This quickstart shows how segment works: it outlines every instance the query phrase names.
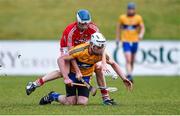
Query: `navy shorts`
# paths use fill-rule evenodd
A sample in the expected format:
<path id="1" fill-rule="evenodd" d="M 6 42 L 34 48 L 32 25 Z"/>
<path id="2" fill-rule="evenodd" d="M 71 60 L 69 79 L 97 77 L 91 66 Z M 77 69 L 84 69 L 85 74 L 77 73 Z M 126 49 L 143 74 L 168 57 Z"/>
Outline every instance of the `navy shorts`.
<path id="1" fill-rule="evenodd" d="M 66 85 L 66 95 L 67 97 L 72 96 L 77 96 L 75 95 L 87 97 L 88 99 L 89 95 L 89 91 L 87 87 L 83 86 L 79 86 L 73 85 L 75 86 L 70 86 Z M 69 73 L 68 77 L 69 75 L 69 78 L 74 82 L 72 83 L 77 83 L 84 84 L 76 78 L 76 74 L 74 73 Z M 82 78 L 88 83 L 90 82 L 90 76 L 87 76 Z"/>
<path id="2" fill-rule="evenodd" d="M 123 42 L 122 47 L 123 45 L 123 51 L 125 52 L 129 52 L 133 54 L 135 54 L 137 52 L 138 48 L 138 42 Z"/>

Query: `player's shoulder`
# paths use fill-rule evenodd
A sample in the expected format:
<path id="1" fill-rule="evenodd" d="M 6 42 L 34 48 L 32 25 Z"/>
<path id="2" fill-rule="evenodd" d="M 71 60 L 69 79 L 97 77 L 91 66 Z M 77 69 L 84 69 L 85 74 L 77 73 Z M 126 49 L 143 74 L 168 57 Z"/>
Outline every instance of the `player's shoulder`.
<path id="1" fill-rule="evenodd" d="M 83 43 L 81 44 L 80 44 L 76 46 L 71 49 L 70 48 L 69 54 L 72 54 L 84 51 L 86 49 L 88 49 L 89 43 Z"/>
<path id="2" fill-rule="evenodd" d="M 70 23 L 70 24 L 66 26 L 65 30 L 66 32 L 70 32 L 72 30 L 77 28 L 77 22 L 72 22 L 74 23 Z"/>
<path id="3" fill-rule="evenodd" d="M 99 32 L 99 28 L 98 27 L 94 22 L 90 22 L 89 25 L 89 29 L 95 31 L 95 32 Z"/>
<path id="4" fill-rule="evenodd" d="M 138 19 L 142 19 L 142 16 L 140 14 L 136 14 L 135 17 Z"/>
<path id="5" fill-rule="evenodd" d="M 125 14 L 123 14 L 118 17 L 121 19 L 127 18 L 127 15 Z"/>

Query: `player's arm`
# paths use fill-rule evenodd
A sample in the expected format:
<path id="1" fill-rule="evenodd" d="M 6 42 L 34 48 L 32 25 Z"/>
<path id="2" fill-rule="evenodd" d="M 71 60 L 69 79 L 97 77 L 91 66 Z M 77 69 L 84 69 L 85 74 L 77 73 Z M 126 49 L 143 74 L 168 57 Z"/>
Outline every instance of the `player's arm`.
<path id="1" fill-rule="evenodd" d="M 61 56 L 67 53 L 69 49 L 67 44 L 68 42 L 68 34 L 67 29 L 65 29 L 60 40 L 60 50 Z"/>
<path id="2" fill-rule="evenodd" d="M 72 62 L 71 63 L 74 68 L 74 69 L 76 73 L 76 77 L 78 80 L 82 80 L 81 79 L 83 76 L 81 72 L 75 59 L 74 59 L 70 61 Z"/>
<path id="3" fill-rule="evenodd" d="M 58 65 L 62 73 L 64 79 L 68 79 L 69 77 L 68 78 L 68 73 L 66 69 L 67 68 L 63 68 L 66 67 L 65 62 L 69 62 L 74 59 L 73 57 L 68 54 L 65 54 L 59 58 L 58 61 Z"/>
<path id="4" fill-rule="evenodd" d="M 111 66 L 118 75 L 123 81 L 126 87 L 131 90 L 132 88 L 132 83 L 127 79 L 125 75 L 122 71 L 119 65 L 106 54 L 106 60 L 109 65 L 111 65 Z"/>
<path id="5" fill-rule="evenodd" d="M 121 28 L 121 24 L 118 22 L 116 26 L 116 41 L 120 41 L 120 36 L 121 30 L 120 26 Z"/>
<path id="6" fill-rule="evenodd" d="M 121 32 L 121 28 L 122 24 L 121 26 L 122 22 L 122 17 L 119 17 L 119 19 L 116 25 L 116 44 L 118 47 L 119 43 L 119 42 L 121 38 L 120 39 Z"/>
<path id="7" fill-rule="evenodd" d="M 145 26 L 143 21 L 141 17 L 140 18 L 140 22 L 139 26 L 140 26 L 139 38 L 142 40 L 144 36 L 145 30 Z"/>
<path id="8" fill-rule="evenodd" d="M 70 63 L 71 63 L 74 68 L 76 72 L 77 78 L 81 78 L 82 76 L 82 75 L 79 68 L 75 59 L 71 59 Z M 66 54 L 68 50 L 72 48 L 72 46 L 68 47 L 61 47 L 61 54 L 62 56 Z M 63 67 L 63 69 L 64 69 L 64 68 Z"/>
<path id="9" fill-rule="evenodd" d="M 109 72 L 109 71 L 106 64 L 107 64 L 106 61 L 106 52 L 104 51 L 102 56 L 101 69 L 104 71 Z"/>
<path id="10" fill-rule="evenodd" d="M 61 39 L 60 44 L 61 48 L 60 52 L 61 50 L 61 57 L 66 54 L 67 54 L 67 53 L 73 46 L 72 45 L 74 44 L 70 43 L 69 44 L 68 34 L 69 34 L 67 29 L 64 30 L 66 31 L 64 31 L 62 36 Z M 82 77 L 82 75 L 79 68 L 75 59 L 71 59 L 70 63 L 71 63 L 74 68 L 76 72 L 77 77 L 80 77 L 78 78 Z M 62 69 L 66 69 L 68 68 L 64 68 Z M 72 42 L 72 37 L 71 40 Z"/>

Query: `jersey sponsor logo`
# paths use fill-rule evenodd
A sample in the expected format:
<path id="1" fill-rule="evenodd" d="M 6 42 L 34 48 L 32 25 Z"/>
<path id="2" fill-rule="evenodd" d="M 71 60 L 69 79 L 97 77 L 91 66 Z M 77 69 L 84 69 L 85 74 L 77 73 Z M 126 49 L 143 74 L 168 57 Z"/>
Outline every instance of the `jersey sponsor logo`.
<path id="1" fill-rule="evenodd" d="M 88 41 L 86 38 L 83 38 L 79 39 L 75 39 L 74 42 L 76 45 L 79 44 L 84 43 Z"/>
<path id="2" fill-rule="evenodd" d="M 122 28 L 126 30 L 133 30 L 137 29 L 138 25 L 123 25 Z"/>
<path id="3" fill-rule="evenodd" d="M 89 64 L 81 62 L 77 60 L 76 60 L 79 68 L 87 69 L 92 67 L 93 65 L 94 64 Z"/>

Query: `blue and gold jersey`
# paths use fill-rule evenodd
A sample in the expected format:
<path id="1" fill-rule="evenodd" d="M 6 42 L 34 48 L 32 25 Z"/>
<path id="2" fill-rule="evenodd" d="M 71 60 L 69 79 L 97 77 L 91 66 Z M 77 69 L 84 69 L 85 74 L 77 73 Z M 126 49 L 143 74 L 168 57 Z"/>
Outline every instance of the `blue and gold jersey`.
<path id="1" fill-rule="evenodd" d="M 95 66 L 95 62 L 96 63 L 102 60 L 102 55 L 90 55 L 88 51 L 89 45 L 88 43 L 84 43 L 84 44 L 77 45 L 76 47 L 72 48 L 69 52 L 70 57 L 74 58 L 74 60 L 75 58 L 78 65 L 83 76 L 91 76 L 94 71 Z M 72 65 L 70 69 L 70 71 L 75 73 L 75 71 Z"/>
<path id="2" fill-rule="evenodd" d="M 120 37 L 123 42 L 138 42 L 139 40 L 138 33 L 139 35 L 139 27 L 142 23 L 143 25 L 143 21 L 141 16 L 136 14 L 137 15 L 131 16 L 127 16 L 125 13 L 123 16 L 122 14 L 119 18 L 119 22 L 121 26 L 122 27 L 120 27 L 122 31 L 121 30 L 121 34 L 120 36 L 122 37 Z"/>

